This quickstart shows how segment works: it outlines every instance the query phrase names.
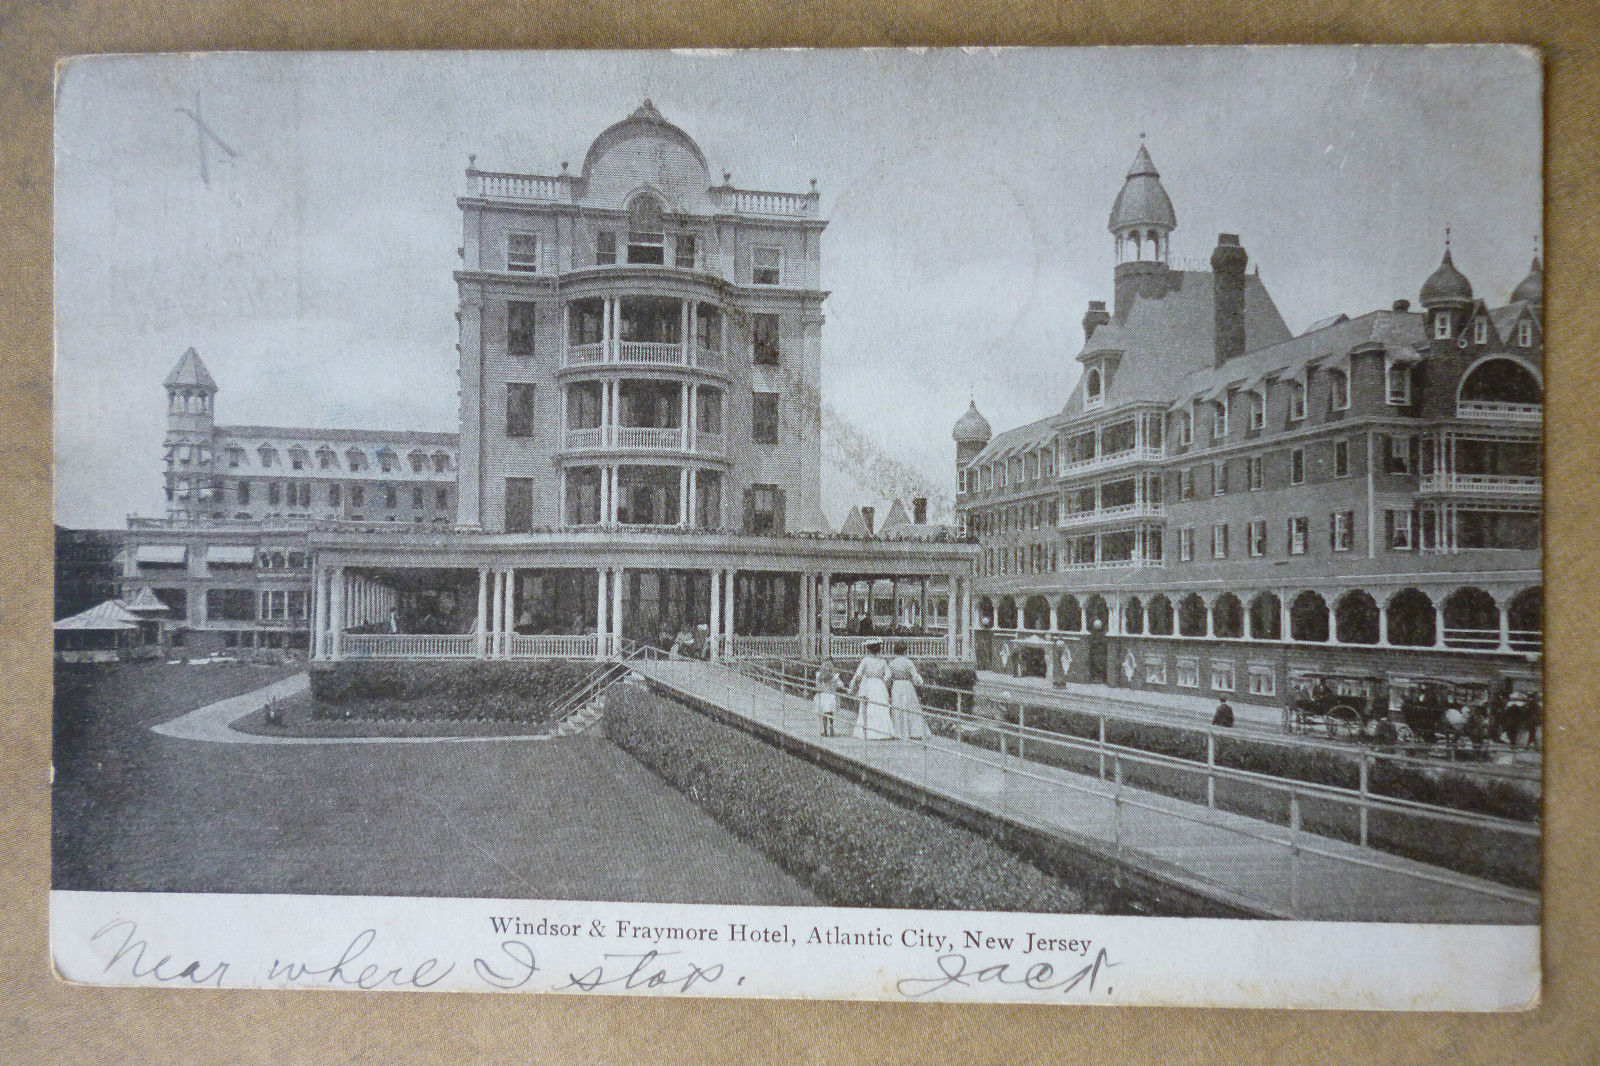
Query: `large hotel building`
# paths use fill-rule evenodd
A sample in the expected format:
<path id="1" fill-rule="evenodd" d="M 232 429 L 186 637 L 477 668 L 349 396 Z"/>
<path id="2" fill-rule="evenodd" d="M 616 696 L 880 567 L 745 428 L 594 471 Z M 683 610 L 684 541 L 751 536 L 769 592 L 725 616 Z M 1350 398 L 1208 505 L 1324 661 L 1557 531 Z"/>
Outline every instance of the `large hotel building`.
<path id="1" fill-rule="evenodd" d="M 1220 234 L 1207 269 L 1179 269 L 1168 256 L 1178 216 L 1143 145 L 1111 210 L 1112 300 L 1088 303 L 1078 381 L 1060 412 L 996 435 L 974 405 L 955 425 L 959 522 L 979 539 L 974 620 L 980 664 L 998 669 L 1273 705 L 1308 673 L 1393 680 L 1423 677 L 1478 683 L 1507 676 L 1536 683 L 1541 634 L 1542 275 L 1539 261 L 1503 304 L 1481 299 L 1446 250 L 1415 301 L 1321 321 L 1293 336 L 1235 234 Z"/>
<path id="2" fill-rule="evenodd" d="M 891 623 L 920 654 L 966 655 L 964 626 L 973 547 L 918 518 L 878 530 L 826 532 L 820 501 L 822 280 L 819 193 L 740 190 L 725 171 L 717 181 L 696 143 L 647 102 L 595 139 L 577 172 L 514 174 L 468 167 L 459 258 L 459 434 L 216 425 L 217 384 L 197 353 L 186 352 L 168 379 L 167 517 L 131 520 L 122 557 L 124 595 L 148 588 L 169 608 L 187 643 L 308 647 L 316 658 L 597 655 L 703 624 L 714 654 L 843 652 L 855 647 L 843 633 L 861 611 Z"/>

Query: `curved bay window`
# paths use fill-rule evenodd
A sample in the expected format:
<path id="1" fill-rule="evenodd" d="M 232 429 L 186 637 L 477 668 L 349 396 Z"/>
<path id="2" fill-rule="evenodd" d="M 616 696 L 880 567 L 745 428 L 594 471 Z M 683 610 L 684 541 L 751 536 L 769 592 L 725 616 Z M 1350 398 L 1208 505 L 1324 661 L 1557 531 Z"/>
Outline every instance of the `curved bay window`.
<path id="1" fill-rule="evenodd" d="M 722 509 L 722 475 L 719 471 L 700 469 L 695 472 L 695 523 L 695 527 L 702 530 L 720 530 L 723 524 Z"/>
<path id="2" fill-rule="evenodd" d="M 681 485 L 679 468 L 663 466 L 619 466 L 616 473 L 617 520 L 620 525 L 676 526 L 680 521 L 681 507 Z"/>
<path id="3" fill-rule="evenodd" d="M 573 468 L 566 471 L 564 488 L 565 506 L 564 523 L 571 526 L 598 525 L 601 520 L 601 468 L 592 466 Z"/>

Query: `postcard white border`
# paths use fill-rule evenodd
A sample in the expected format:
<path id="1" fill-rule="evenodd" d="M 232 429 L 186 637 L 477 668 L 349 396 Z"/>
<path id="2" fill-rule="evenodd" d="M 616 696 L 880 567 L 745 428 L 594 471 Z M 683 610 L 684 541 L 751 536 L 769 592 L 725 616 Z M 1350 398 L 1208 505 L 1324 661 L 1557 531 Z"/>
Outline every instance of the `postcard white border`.
<path id="1" fill-rule="evenodd" d="M 52 891 L 50 948 L 58 977 L 85 984 L 154 987 L 563 992 L 682 996 L 1071 1004 L 1204 1006 L 1478 1012 L 1529 1009 L 1537 1004 L 1540 986 L 1540 934 L 1537 926 L 1451 926 L 754 906 L 381 897 Z M 868 941 L 857 945 L 828 943 L 830 929 Z M 575 931 L 551 936 L 552 923 Z M 667 928 L 704 930 L 686 937 Z"/>

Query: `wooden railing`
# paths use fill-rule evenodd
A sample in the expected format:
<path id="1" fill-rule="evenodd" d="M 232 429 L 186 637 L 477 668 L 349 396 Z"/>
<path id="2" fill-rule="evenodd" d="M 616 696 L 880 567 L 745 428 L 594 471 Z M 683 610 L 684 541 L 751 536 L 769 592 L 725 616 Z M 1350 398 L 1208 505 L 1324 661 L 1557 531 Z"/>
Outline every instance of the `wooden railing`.
<path id="1" fill-rule="evenodd" d="M 1513 496 L 1537 496 L 1542 494 L 1542 476 L 1447 473 L 1434 472 L 1423 477 L 1420 488 L 1422 492 L 1437 493 L 1451 492 Z"/>
<path id="2" fill-rule="evenodd" d="M 471 634 L 350 634 L 341 634 L 341 654 L 348 658 L 425 659 L 469 658 L 477 655 L 477 638 Z"/>
<path id="3" fill-rule="evenodd" d="M 599 364 L 605 361 L 605 345 L 600 342 L 577 345 L 569 345 L 566 350 L 565 363 L 567 367 Z"/>
<path id="4" fill-rule="evenodd" d="M 1542 404 L 1513 403 L 1490 401 L 1471 401 L 1463 400 L 1457 402 L 1457 417 L 1466 420 L 1500 421 L 1526 423 L 1542 423 Z"/>
<path id="5" fill-rule="evenodd" d="M 683 449 L 683 432 L 681 428 L 635 427 L 620 426 L 616 430 L 616 443 L 618 447 L 629 448 L 668 449 Z"/>
<path id="6" fill-rule="evenodd" d="M 599 637 L 593 634 L 556 635 L 531 635 L 511 634 L 509 645 L 510 658 L 585 658 L 599 656 Z"/>

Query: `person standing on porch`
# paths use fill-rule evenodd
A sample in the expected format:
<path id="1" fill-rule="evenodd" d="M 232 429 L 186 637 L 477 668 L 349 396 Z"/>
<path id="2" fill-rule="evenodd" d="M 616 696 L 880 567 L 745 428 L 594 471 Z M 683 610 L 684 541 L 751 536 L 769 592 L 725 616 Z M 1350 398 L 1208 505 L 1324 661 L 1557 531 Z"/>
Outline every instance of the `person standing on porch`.
<path id="1" fill-rule="evenodd" d="M 694 651 L 695 638 L 688 626 L 684 626 L 680 628 L 673 641 L 670 653 L 670 657 L 674 659 L 690 658 Z"/>
<path id="2" fill-rule="evenodd" d="M 926 684 L 913 660 L 905 655 L 905 646 L 900 644 L 895 647 L 896 658 L 889 663 L 891 683 L 891 712 L 897 734 L 904 739 L 923 739 L 929 735 L 916 686 Z"/>
<path id="3" fill-rule="evenodd" d="M 881 655 L 883 644 L 882 640 L 868 640 L 866 644 L 865 653 L 853 676 L 850 691 L 858 700 L 858 712 L 852 734 L 856 739 L 888 740 L 896 738 L 887 683 L 890 675 L 889 664 Z"/>

